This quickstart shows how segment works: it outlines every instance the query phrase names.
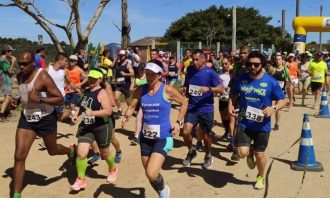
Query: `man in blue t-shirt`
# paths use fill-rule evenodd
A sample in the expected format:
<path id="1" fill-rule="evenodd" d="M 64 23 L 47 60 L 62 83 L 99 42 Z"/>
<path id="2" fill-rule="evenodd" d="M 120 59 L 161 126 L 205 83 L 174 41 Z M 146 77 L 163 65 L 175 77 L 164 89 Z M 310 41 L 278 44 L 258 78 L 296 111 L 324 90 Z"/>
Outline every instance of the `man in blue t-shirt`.
<path id="1" fill-rule="evenodd" d="M 240 99 L 240 104 L 238 116 L 238 125 L 236 135 L 236 142 L 238 153 L 241 158 L 247 157 L 247 164 L 252 170 L 256 166 L 253 155 L 255 156 L 258 169 L 258 174 L 255 186 L 256 189 L 263 189 L 265 181 L 264 176 L 265 172 L 266 160 L 265 150 L 268 144 L 269 138 L 269 134 L 271 130 L 271 115 L 275 113 L 278 110 L 284 107 L 287 103 L 285 96 L 276 79 L 262 70 L 262 68 L 266 66 L 266 58 L 259 52 L 251 52 L 248 57 L 247 69 L 248 73 L 241 74 L 233 86 L 231 92 L 228 107 L 228 111 L 232 116 L 236 116 L 235 110 L 233 106 L 239 95 Z M 272 106 L 272 101 L 276 101 L 277 101 L 276 105 Z M 254 145 L 250 147 L 252 140 Z"/>
<path id="2" fill-rule="evenodd" d="M 187 146 L 189 151 L 186 157 L 183 161 L 183 166 L 190 166 L 192 159 L 196 157 L 197 153 L 195 149 L 192 144 L 192 137 L 191 133 L 193 128 L 196 127 L 196 133 L 203 136 L 201 137 L 204 139 L 205 151 L 206 153 L 202 167 L 205 169 L 212 167 L 211 145 L 212 141 L 210 135 L 212 129 L 214 114 L 214 102 L 213 98 L 215 93 L 219 93 L 223 91 L 219 78 L 215 71 L 205 65 L 206 61 L 206 57 L 202 50 L 196 50 L 193 54 L 193 61 L 194 67 L 188 67 L 185 81 L 185 85 L 189 99 L 188 110 L 185 116 L 184 125 L 183 135 L 184 141 Z"/>

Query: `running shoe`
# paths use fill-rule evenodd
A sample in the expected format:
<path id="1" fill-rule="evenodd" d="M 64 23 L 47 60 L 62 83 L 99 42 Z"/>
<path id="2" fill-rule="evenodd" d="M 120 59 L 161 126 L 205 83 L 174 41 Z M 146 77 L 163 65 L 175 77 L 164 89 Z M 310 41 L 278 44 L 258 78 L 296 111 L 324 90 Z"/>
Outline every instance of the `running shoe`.
<path id="1" fill-rule="evenodd" d="M 275 131 L 279 130 L 279 125 L 277 124 L 275 124 L 273 130 Z"/>
<path id="2" fill-rule="evenodd" d="M 251 150 L 250 153 L 247 157 L 246 160 L 247 164 L 250 169 L 254 169 L 256 167 L 256 163 L 254 159 L 254 156 Z"/>
<path id="3" fill-rule="evenodd" d="M 106 180 L 107 183 L 114 183 L 117 179 L 118 171 L 118 167 L 115 167 L 117 168 L 113 171 L 111 173 L 110 171 Z"/>
<path id="4" fill-rule="evenodd" d="M 195 148 L 191 149 L 190 153 L 189 151 L 186 157 L 183 161 L 183 166 L 190 166 L 192 159 L 194 159 L 197 155 L 197 153 L 195 149 L 193 149 Z"/>
<path id="5" fill-rule="evenodd" d="M 170 198 L 170 189 L 166 184 L 164 188 L 164 189 L 160 191 L 159 196 L 159 198 Z"/>
<path id="6" fill-rule="evenodd" d="M 196 143 L 195 148 L 196 150 L 201 152 L 202 151 L 203 145 L 202 141 L 198 140 Z"/>
<path id="7" fill-rule="evenodd" d="M 232 162 L 233 161 L 239 161 L 240 159 L 240 158 L 236 150 L 235 149 L 231 157 Z"/>
<path id="8" fill-rule="evenodd" d="M 134 136 L 131 141 L 131 145 L 138 145 L 139 143 L 139 142 L 138 138 Z"/>
<path id="9" fill-rule="evenodd" d="M 78 191 L 86 187 L 86 181 L 81 179 L 78 177 L 73 185 L 70 186 L 71 190 Z"/>
<path id="10" fill-rule="evenodd" d="M 116 152 L 115 157 L 115 161 L 116 163 L 120 163 L 121 161 L 122 155 L 122 151 L 118 151 L 120 152 Z"/>
<path id="11" fill-rule="evenodd" d="M 101 156 L 99 152 L 96 153 L 95 152 L 89 160 L 88 159 L 88 164 L 93 164 L 101 158 Z"/>
<path id="12" fill-rule="evenodd" d="M 204 163 L 202 165 L 203 170 L 204 169 L 208 169 L 212 167 L 213 159 L 213 157 L 209 155 L 206 155 L 204 159 Z"/>
<path id="13" fill-rule="evenodd" d="M 255 189 L 256 189 L 260 190 L 264 188 L 265 186 L 265 178 L 262 176 L 258 176 L 256 182 L 255 187 L 254 185 Z"/>
<path id="14" fill-rule="evenodd" d="M 226 148 L 227 150 L 232 151 L 234 150 L 234 145 L 231 143 L 229 143 Z"/>

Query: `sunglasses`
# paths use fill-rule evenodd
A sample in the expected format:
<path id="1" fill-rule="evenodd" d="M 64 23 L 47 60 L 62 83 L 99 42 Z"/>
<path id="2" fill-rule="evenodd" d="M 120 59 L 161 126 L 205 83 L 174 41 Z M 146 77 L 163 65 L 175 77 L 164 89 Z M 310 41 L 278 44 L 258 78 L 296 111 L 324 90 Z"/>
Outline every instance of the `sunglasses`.
<path id="1" fill-rule="evenodd" d="M 28 62 L 18 62 L 19 66 L 24 66 L 24 67 L 28 65 L 34 61 L 32 60 Z"/>
<path id="2" fill-rule="evenodd" d="M 253 66 L 255 68 L 259 67 L 261 64 L 262 63 L 258 63 L 248 62 L 247 65 L 248 67 L 252 67 Z"/>
<path id="3" fill-rule="evenodd" d="M 68 61 L 73 62 L 78 62 L 75 60 L 71 60 L 71 59 Z"/>

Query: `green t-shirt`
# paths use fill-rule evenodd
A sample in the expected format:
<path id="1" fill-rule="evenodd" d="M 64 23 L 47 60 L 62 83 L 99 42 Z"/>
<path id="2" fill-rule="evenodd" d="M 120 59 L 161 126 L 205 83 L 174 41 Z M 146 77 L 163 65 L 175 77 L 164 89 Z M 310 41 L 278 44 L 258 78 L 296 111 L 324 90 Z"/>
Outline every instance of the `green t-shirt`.
<path id="1" fill-rule="evenodd" d="M 5 84 L 3 85 L 7 86 L 11 85 L 12 82 L 11 75 L 8 74 L 8 71 L 11 65 L 10 64 L 8 60 L 2 56 L 0 58 L 0 80 L 2 83 L 0 84 Z"/>

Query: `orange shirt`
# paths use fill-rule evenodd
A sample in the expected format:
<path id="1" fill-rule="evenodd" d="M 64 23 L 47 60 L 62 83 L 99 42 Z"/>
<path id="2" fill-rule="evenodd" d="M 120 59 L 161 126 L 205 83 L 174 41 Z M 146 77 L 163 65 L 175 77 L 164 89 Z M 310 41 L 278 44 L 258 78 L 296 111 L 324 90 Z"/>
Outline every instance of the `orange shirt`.
<path id="1" fill-rule="evenodd" d="M 290 73 L 290 77 L 296 79 L 298 78 L 298 63 L 296 62 L 290 62 L 292 63 L 287 62 L 287 65 Z"/>
<path id="2" fill-rule="evenodd" d="M 71 70 L 68 68 L 65 69 L 66 73 L 71 80 L 71 83 L 74 85 L 79 85 L 81 82 L 81 71 L 79 67 L 76 66 Z M 79 92 L 74 90 L 67 84 L 65 88 L 65 91 L 66 93 Z"/>

